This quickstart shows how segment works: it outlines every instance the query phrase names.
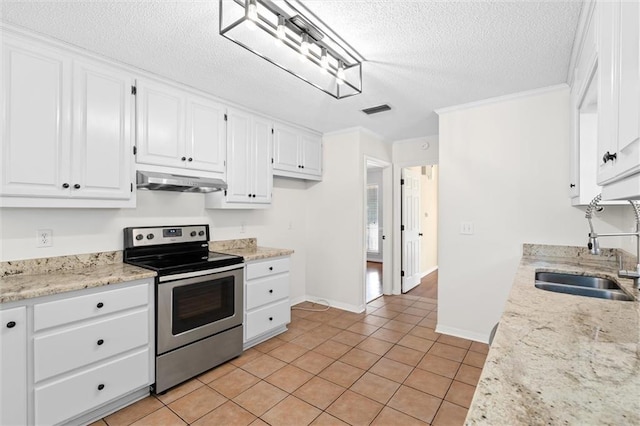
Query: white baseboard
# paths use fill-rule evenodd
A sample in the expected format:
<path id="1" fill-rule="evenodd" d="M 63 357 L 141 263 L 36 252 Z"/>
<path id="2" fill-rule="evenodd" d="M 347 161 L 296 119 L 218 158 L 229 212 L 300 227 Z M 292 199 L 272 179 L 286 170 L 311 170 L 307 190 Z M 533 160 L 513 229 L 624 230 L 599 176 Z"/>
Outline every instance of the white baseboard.
<path id="1" fill-rule="evenodd" d="M 475 332 L 441 325 L 442 324 L 437 324 L 435 330 L 436 332 L 462 338 L 483 343 L 489 343 L 489 334 Z"/>
<path id="2" fill-rule="evenodd" d="M 421 273 L 421 278 L 423 278 L 433 272 L 439 269 L 437 265 L 433 267 L 424 272 Z"/>
<path id="3" fill-rule="evenodd" d="M 339 309 L 351 312 L 357 313 L 361 313 L 365 311 L 365 305 L 358 306 L 324 298 L 317 297 L 313 296 L 305 295 L 291 300 L 291 306 L 306 301 L 314 303 L 322 304 L 326 304 L 328 302 L 330 306 Z"/>

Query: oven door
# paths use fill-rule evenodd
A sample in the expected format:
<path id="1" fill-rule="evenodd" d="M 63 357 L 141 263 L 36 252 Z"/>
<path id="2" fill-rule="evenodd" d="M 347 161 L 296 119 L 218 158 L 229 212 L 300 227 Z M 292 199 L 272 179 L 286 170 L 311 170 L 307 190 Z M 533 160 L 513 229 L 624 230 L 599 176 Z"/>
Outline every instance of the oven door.
<path id="1" fill-rule="evenodd" d="M 234 265 L 202 276 L 202 271 L 194 273 L 195 277 L 184 277 L 190 274 L 180 274 L 180 279 L 169 281 L 170 276 L 161 277 L 165 282 L 157 284 L 157 315 L 156 319 L 157 341 L 157 355 L 164 353 L 237 326 L 242 324 L 243 314 L 243 265 Z"/>

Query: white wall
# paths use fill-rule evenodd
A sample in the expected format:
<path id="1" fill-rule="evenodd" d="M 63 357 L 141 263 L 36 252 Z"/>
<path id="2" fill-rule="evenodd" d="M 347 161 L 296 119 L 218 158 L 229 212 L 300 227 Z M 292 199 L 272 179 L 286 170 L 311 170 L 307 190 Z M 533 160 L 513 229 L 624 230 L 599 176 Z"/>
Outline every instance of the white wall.
<path id="1" fill-rule="evenodd" d="M 439 135 L 433 135 L 431 136 L 395 141 L 392 146 L 392 154 L 394 166 L 406 167 L 411 166 L 416 166 L 430 164 L 437 164 L 439 155 Z"/>
<path id="2" fill-rule="evenodd" d="M 571 206 L 568 197 L 570 116 L 568 88 L 440 113 L 439 162 L 440 179 L 439 200 L 439 278 L 438 331 L 486 341 L 493 326 L 500 318 L 521 254 L 523 243 L 586 245 L 588 228 L 583 209 Z M 619 208 L 609 207 L 605 221 L 599 219 L 595 224 L 597 232 L 619 232 L 621 228 L 632 224 L 625 207 Z M 472 221 L 475 231 L 474 235 L 460 235 L 459 230 L 461 221 Z M 614 247 L 620 241 L 602 239 L 603 244 Z"/>
<path id="3" fill-rule="evenodd" d="M 260 245 L 294 249 L 291 271 L 292 283 L 291 300 L 300 299 L 305 295 L 306 257 L 306 182 L 281 178 L 274 178 L 273 203 L 270 209 L 263 210 L 205 210 L 203 194 L 180 193 L 156 191 L 138 191 L 136 209 L 19 209 L 1 208 L 2 217 L 0 230 L 2 249 L 0 261 L 4 261 L 117 250 L 123 250 L 123 228 L 131 226 L 208 223 L 211 227 L 211 239 L 216 240 L 256 237 Z M 36 229 L 53 229 L 53 248 L 36 248 Z M 241 232 L 244 223 L 246 232 Z"/>
<path id="4" fill-rule="evenodd" d="M 364 199 L 365 167 L 364 156 L 367 155 L 390 162 L 390 148 L 374 135 L 362 129 L 351 129 L 344 132 L 326 134 L 323 139 L 324 159 L 323 182 L 310 185 L 307 191 L 307 293 L 311 299 L 327 299 L 336 307 L 357 311 L 364 309 L 364 266 L 365 262 L 364 245 Z"/>

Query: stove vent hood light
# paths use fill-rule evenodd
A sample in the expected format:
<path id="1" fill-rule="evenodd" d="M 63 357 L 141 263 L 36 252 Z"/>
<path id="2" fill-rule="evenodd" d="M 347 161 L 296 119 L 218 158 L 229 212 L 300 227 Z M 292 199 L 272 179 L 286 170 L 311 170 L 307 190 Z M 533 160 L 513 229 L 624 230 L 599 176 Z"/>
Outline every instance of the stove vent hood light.
<path id="1" fill-rule="evenodd" d="M 166 173 L 162 173 L 145 171 L 137 171 L 136 175 L 137 189 L 150 190 L 184 192 L 205 193 L 219 191 L 227 189 L 227 184 L 221 179 L 197 177 L 185 176 Z"/>

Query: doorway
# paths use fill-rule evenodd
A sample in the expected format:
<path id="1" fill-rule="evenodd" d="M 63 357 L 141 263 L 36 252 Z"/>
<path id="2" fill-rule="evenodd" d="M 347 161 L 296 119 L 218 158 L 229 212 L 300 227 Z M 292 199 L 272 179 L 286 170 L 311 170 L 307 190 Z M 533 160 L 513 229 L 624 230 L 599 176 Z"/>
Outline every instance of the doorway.
<path id="1" fill-rule="evenodd" d="M 392 199 L 389 195 L 392 187 L 392 173 L 390 163 L 371 158 L 365 158 L 366 170 L 364 205 L 364 212 L 365 218 L 364 222 L 365 254 L 364 281 L 365 285 L 364 292 L 364 301 L 367 303 L 390 291 L 391 281 L 391 268 L 386 268 L 390 254 L 387 247 L 391 229 L 392 207 L 391 203 Z"/>
<path id="2" fill-rule="evenodd" d="M 401 229 L 400 243 L 401 253 L 401 292 L 405 293 L 418 286 L 423 278 L 437 271 L 438 267 L 437 246 L 437 233 L 438 169 L 437 165 L 424 165 L 426 166 L 405 167 L 401 169 L 400 207 Z"/>

